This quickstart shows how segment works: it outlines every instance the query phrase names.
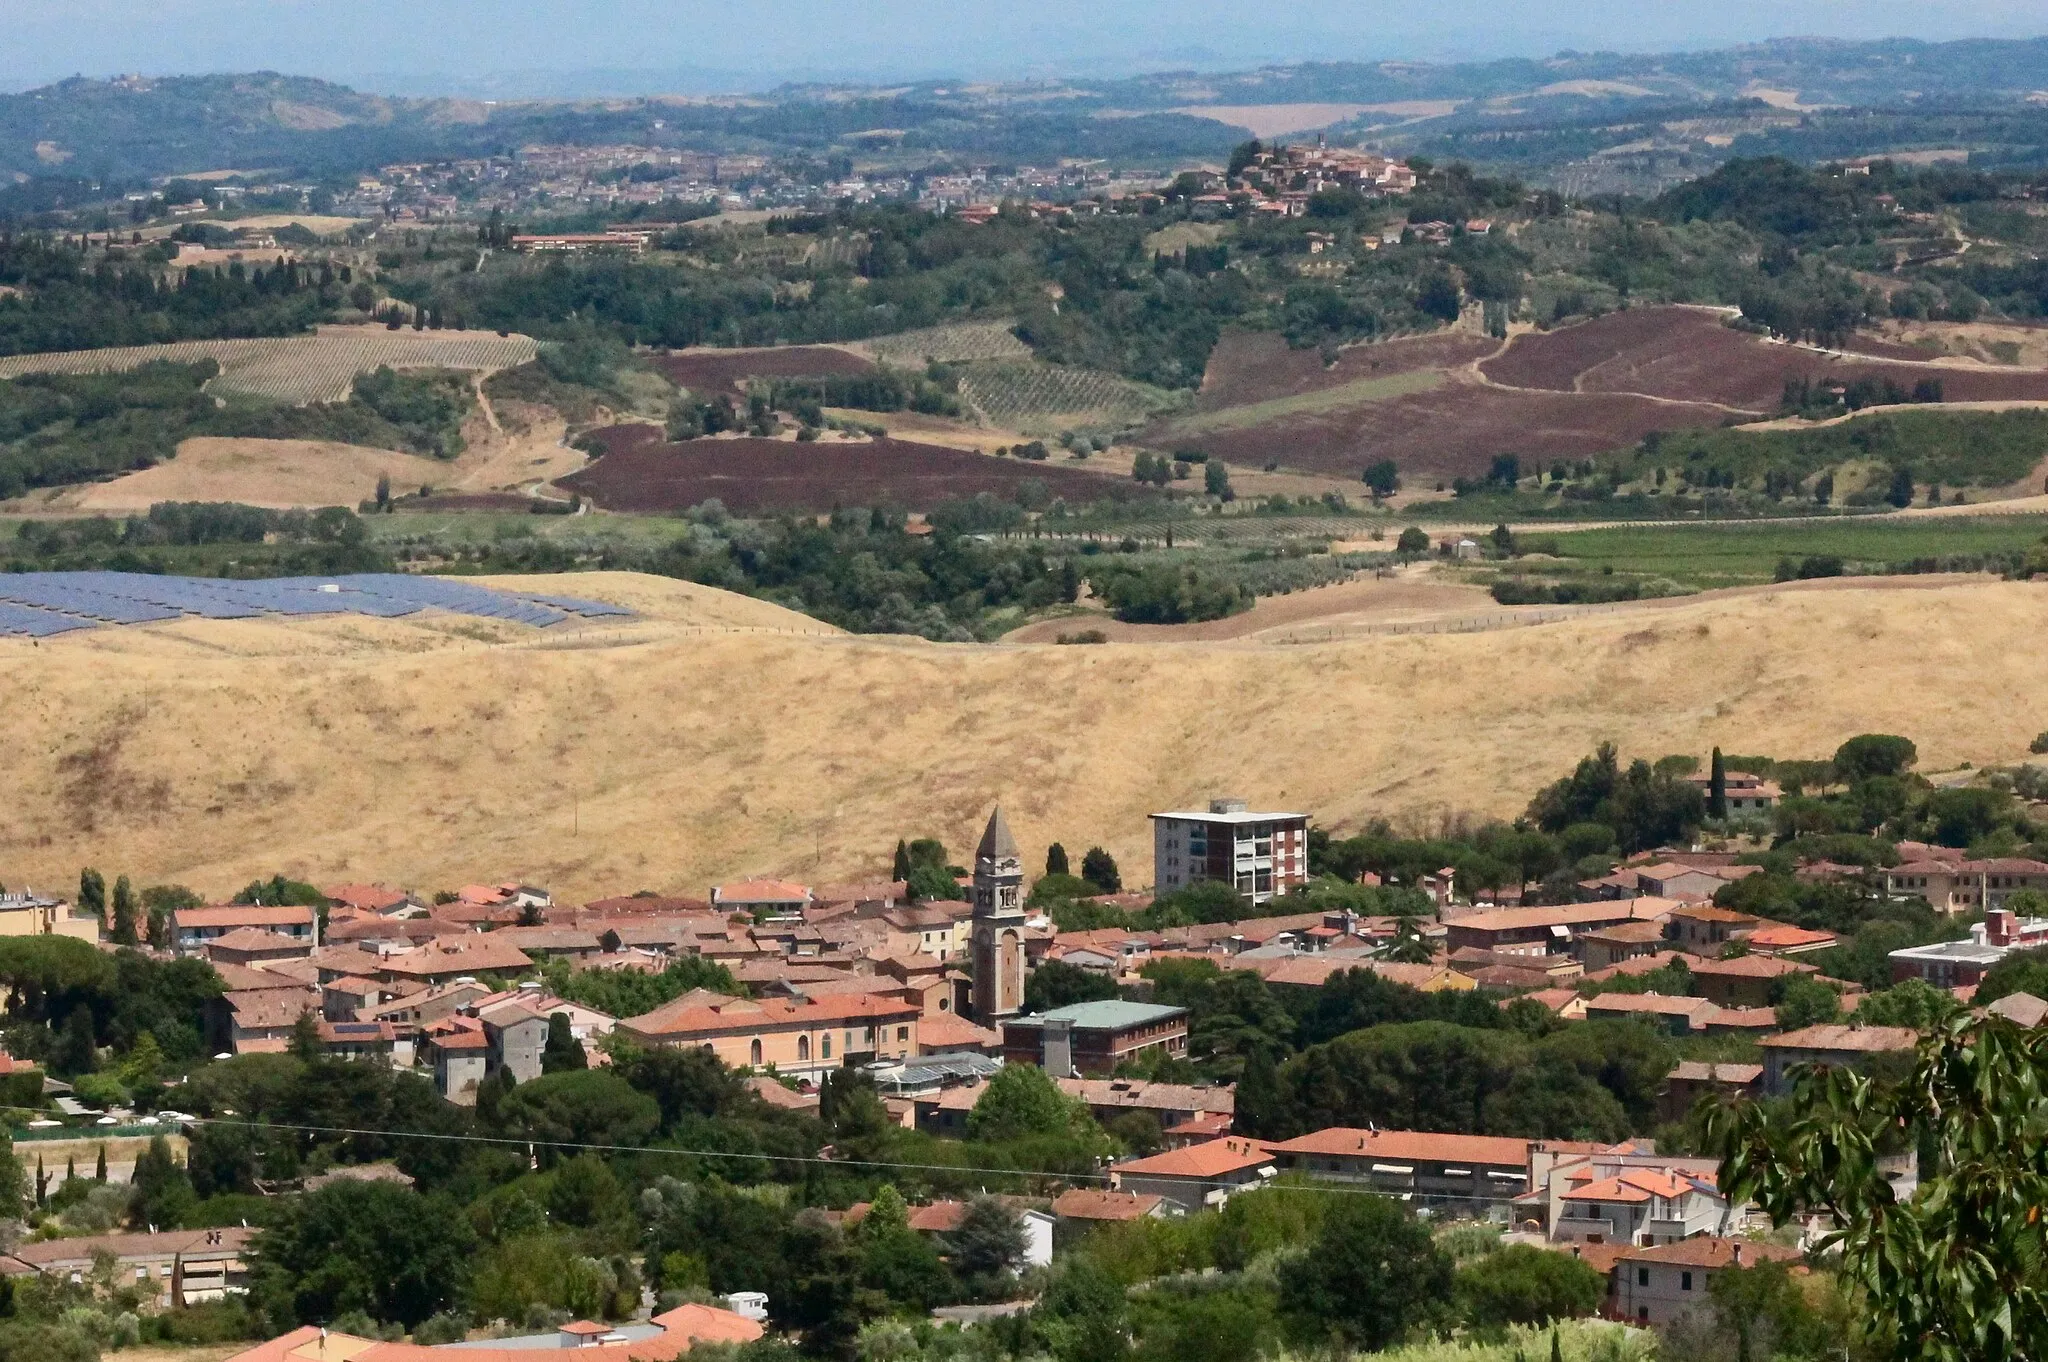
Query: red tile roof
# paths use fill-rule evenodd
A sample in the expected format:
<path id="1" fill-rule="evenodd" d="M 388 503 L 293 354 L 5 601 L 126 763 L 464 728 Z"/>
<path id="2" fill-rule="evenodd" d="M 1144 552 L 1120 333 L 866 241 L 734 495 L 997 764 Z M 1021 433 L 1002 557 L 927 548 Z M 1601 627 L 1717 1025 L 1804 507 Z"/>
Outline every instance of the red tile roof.
<path id="1" fill-rule="evenodd" d="M 1385 1158 L 1522 1167 L 1526 1165 L 1530 1141 L 1516 1138 L 1406 1131 L 1376 1131 L 1335 1126 L 1290 1140 L 1266 1145 L 1271 1153 L 1356 1158 Z"/>
<path id="2" fill-rule="evenodd" d="M 1797 1249 L 1756 1241 L 1739 1240 L 1712 1236 L 1698 1236 L 1655 1247 L 1627 1247 L 1618 1257 L 1618 1261 L 1656 1263 L 1701 1267 L 1721 1267 L 1764 1260 L 1795 1261 L 1804 1255 Z"/>
<path id="3" fill-rule="evenodd" d="M 1113 1166 L 1114 1173 L 1158 1177 L 1210 1178 L 1270 1164 L 1271 1158 L 1266 1146 L 1259 1141 L 1232 1137 L 1190 1146 Z"/>
<path id="4" fill-rule="evenodd" d="M 300 906 L 221 905 L 177 910 L 173 914 L 175 926 L 180 929 L 231 928 L 249 926 L 311 925 L 316 920 L 313 908 Z"/>
<path id="5" fill-rule="evenodd" d="M 1765 1038 L 1759 1043 L 1767 1049 L 1777 1049 L 1876 1053 L 1911 1050 L 1919 1043 L 1919 1032 L 1909 1027 L 1863 1026 L 1848 1024 L 1821 1024 Z"/>
<path id="6" fill-rule="evenodd" d="M 1061 1193 L 1052 1203 L 1051 1211 L 1059 1219 L 1117 1222 L 1140 1220 L 1154 1213 L 1163 1202 L 1161 1196 L 1091 1188 L 1074 1188 Z"/>
<path id="7" fill-rule="evenodd" d="M 862 993 L 801 1002 L 779 998 L 733 999 L 717 1006 L 680 999 L 650 1013 L 620 1022 L 622 1028 L 653 1039 L 709 1034 L 828 1026 L 856 1020 L 893 1022 L 917 1017 L 922 1008 L 897 996 Z"/>

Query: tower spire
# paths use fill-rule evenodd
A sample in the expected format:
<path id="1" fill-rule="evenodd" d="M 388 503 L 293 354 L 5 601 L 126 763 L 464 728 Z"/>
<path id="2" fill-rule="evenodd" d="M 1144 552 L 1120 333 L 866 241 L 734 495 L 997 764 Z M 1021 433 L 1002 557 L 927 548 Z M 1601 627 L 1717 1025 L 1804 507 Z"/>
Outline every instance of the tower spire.
<path id="1" fill-rule="evenodd" d="M 991 815 L 976 851 L 976 861 L 997 861 L 1007 859 L 1021 859 L 1021 853 L 1000 808 L 997 804 Z"/>

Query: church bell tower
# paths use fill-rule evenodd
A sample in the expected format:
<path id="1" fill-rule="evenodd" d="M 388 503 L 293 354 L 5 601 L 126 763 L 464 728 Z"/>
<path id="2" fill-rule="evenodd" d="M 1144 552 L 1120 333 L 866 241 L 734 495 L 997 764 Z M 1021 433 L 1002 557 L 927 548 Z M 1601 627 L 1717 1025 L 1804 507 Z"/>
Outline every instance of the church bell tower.
<path id="1" fill-rule="evenodd" d="M 973 873 L 971 938 L 973 1011 L 982 1025 L 992 1025 L 1021 1010 L 1025 984 L 1024 914 L 1021 903 L 1023 873 L 1019 849 L 998 806 L 991 816 L 976 852 Z"/>

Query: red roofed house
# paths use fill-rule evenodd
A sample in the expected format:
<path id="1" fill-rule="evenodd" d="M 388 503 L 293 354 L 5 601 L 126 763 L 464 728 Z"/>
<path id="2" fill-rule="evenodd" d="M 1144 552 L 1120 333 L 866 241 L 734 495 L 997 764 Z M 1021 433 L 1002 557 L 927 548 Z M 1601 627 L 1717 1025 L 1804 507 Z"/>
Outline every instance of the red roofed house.
<path id="1" fill-rule="evenodd" d="M 385 957 L 379 966 L 378 977 L 391 982 L 405 981 L 437 983 L 485 973 L 518 974 L 532 967 L 533 960 L 509 942 L 494 941 L 491 934 L 472 934 L 458 937 L 434 939 L 414 950 Z"/>
<path id="2" fill-rule="evenodd" d="M 1223 1205 L 1234 1192 L 1261 1185 L 1275 1174 L 1274 1160 L 1262 1143 L 1248 1138 L 1228 1137 L 1112 1166 L 1111 1173 L 1116 1190 L 1163 1197 L 1180 1214 Z"/>
<path id="3" fill-rule="evenodd" d="M 240 929 L 251 928 L 297 938 L 306 938 L 312 946 L 318 944 L 318 920 L 314 908 L 300 906 L 223 905 L 175 910 L 173 917 L 174 946 L 181 953 L 197 952 L 207 942 Z"/>
<path id="4" fill-rule="evenodd" d="M 1634 899 L 1472 912 L 1446 920 L 1446 947 L 1453 952 L 1465 947 L 1543 955 L 1552 951 L 1576 953 L 1576 941 L 1586 933 L 1630 921 L 1662 919 L 1679 905 L 1667 900 L 1638 897 Z"/>
<path id="5" fill-rule="evenodd" d="M 1670 912 L 1666 932 L 1667 939 L 1681 950 L 1706 956 L 1718 956 L 1726 944 L 1743 939 L 1750 932 L 1762 925 L 1762 918 L 1719 907 L 1707 902 L 1681 906 Z"/>
<path id="6" fill-rule="evenodd" d="M 1923 897 L 1937 912 L 1964 913 L 2003 907 L 2008 896 L 2023 889 L 2048 893 L 2048 864 L 2024 858 L 1998 858 L 1983 860 L 1909 860 L 1886 871 L 1886 892 L 1893 898 Z"/>
<path id="7" fill-rule="evenodd" d="M 1052 1213 L 1059 1223 L 1069 1224 L 1119 1223 L 1160 1216 L 1166 1205 L 1163 1197 L 1092 1188 L 1072 1188 L 1060 1194 L 1052 1203 Z"/>
<path id="8" fill-rule="evenodd" d="M 769 879 L 743 881 L 711 887 L 710 894 L 712 905 L 722 912 L 787 914 L 799 913 L 814 901 L 811 890 L 805 885 Z"/>
<path id="9" fill-rule="evenodd" d="M 773 998 L 728 1000 L 714 1004 L 685 997 L 641 1017 L 622 1020 L 618 1029 L 650 1045 L 701 1047 L 731 1066 L 760 1068 L 772 1063 L 780 1073 L 818 1076 L 846 1065 L 886 1058 L 903 1058 L 917 1055 L 922 1007 L 899 996 L 865 993 L 798 1001 Z"/>
<path id="10" fill-rule="evenodd" d="M 1610 1313 L 1640 1325 L 1666 1326 L 1686 1315 L 1706 1326 L 1713 1320 L 1713 1307 L 1709 1287 L 1714 1274 L 1722 1270 L 1752 1265 L 1765 1260 L 1794 1261 L 1802 1256 L 1798 1250 L 1756 1241 L 1703 1236 L 1651 1247 L 1632 1248 L 1617 1256 L 1608 1299 Z"/>
<path id="11" fill-rule="evenodd" d="M 1774 1004 L 1773 990 L 1782 986 L 1781 981 L 1792 976 L 1818 974 L 1818 966 L 1777 957 L 1745 955 L 1729 959 L 1704 959 L 1691 967 L 1692 985 L 1699 995 L 1725 1007 L 1764 1007 Z"/>
<path id="12" fill-rule="evenodd" d="M 1402 1131 L 1381 1131 L 1336 1127 L 1266 1146 L 1281 1170 L 1329 1180 L 1361 1183 L 1386 1193 L 1411 1198 L 1423 1204 L 1436 1202 L 1470 1207 L 1485 1202 L 1504 1204 L 1527 1188 L 1530 1142 L 1525 1139 Z"/>
<path id="13" fill-rule="evenodd" d="M 1562 1192 L 1562 1211 L 1552 1227 L 1553 1239 L 1645 1244 L 1671 1243 L 1700 1234 L 1729 1229 L 1729 1205 L 1709 1172 L 1658 1167 L 1632 1167 L 1601 1178 L 1589 1172 Z"/>
<path id="14" fill-rule="evenodd" d="M 201 953 L 210 961 L 250 966 L 269 961 L 307 957 L 314 949 L 311 937 L 290 935 L 257 927 L 240 927 L 209 939 L 200 947 Z"/>
<path id="15" fill-rule="evenodd" d="M 1837 944 L 1838 938 L 1833 932 L 1774 923 L 1767 923 L 1748 934 L 1746 945 L 1752 955 L 1793 956 L 1829 948 Z"/>
<path id="16" fill-rule="evenodd" d="M 689 1302 L 641 1324 L 574 1321 L 546 1334 L 496 1339 L 487 1344 L 457 1348 L 371 1340 L 308 1325 L 233 1355 L 225 1362 L 452 1362 L 559 1362 L 564 1350 L 575 1350 L 578 1362 L 674 1362 L 700 1342 L 744 1344 L 763 1337 L 765 1325 L 733 1311 Z"/>
<path id="17" fill-rule="evenodd" d="M 1800 1063 L 1847 1067 L 1860 1065 L 1879 1055 L 1911 1053 L 1918 1046 L 1919 1033 L 1911 1027 L 1866 1026 L 1854 1022 L 1846 1024 L 1823 1024 L 1764 1038 L 1761 1042 L 1764 1058 L 1763 1092 L 1768 1096 L 1781 1096 L 1793 1087 L 1792 1069 Z"/>
<path id="18" fill-rule="evenodd" d="M 361 913 L 381 916 L 404 915 L 420 915 L 426 912 L 426 906 L 409 893 L 374 885 L 347 884 L 334 886 L 321 891 L 335 906 Z"/>
<path id="19" fill-rule="evenodd" d="M 1723 1102 L 1742 1097 L 1754 1097 L 1760 1095 L 1763 1067 L 1759 1064 L 1682 1061 L 1669 1074 L 1660 1097 L 1660 1108 L 1664 1120 L 1675 1123 L 1684 1121 L 1700 1097 L 1711 1094 Z"/>

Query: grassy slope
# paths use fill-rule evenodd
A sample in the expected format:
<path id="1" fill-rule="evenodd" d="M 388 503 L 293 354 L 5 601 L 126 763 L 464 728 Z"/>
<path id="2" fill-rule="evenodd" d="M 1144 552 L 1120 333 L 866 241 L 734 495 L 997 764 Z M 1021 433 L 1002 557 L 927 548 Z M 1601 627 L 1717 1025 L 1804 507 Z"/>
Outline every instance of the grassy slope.
<path id="1" fill-rule="evenodd" d="M 1832 554 L 1852 562 L 1900 562 L 1923 557 L 1985 553 L 2024 547 L 2039 542 L 2048 525 L 2041 517 L 1956 516 L 1913 520 L 1842 520 L 1826 522 L 1627 526 L 1548 535 L 1537 531 L 1529 539 L 1555 544 L 1555 551 L 1578 568 L 1663 576 L 1685 585 L 1704 588 L 1770 581 L 1780 559 Z"/>
<path id="2" fill-rule="evenodd" d="M 1300 647 L 1215 643 L 1062 647 L 947 646 L 839 637 L 773 607 L 657 579 L 595 574 L 551 581 L 554 591 L 626 600 L 650 618 L 596 629 L 587 644 L 473 620 L 184 623 L 28 643 L 0 641 L 0 687 L 12 722 L 40 739 L 21 746 L 0 820 L 8 882 L 65 883 L 87 862 L 218 893 L 277 869 L 318 881 L 368 878 L 431 889 L 495 874 L 547 882 L 568 899 L 646 888 L 700 892 L 716 877 L 769 872 L 832 879 L 881 870 L 898 836 L 929 834 L 966 846 L 999 798 L 1028 850 L 1052 840 L 1108 846 L 1136 885 L 1150 880 L 1145 813 L 1224 791 L 1316 814 L 1338 828 L 1375 814 L 1419 817 L 1444 807 L 1514 815 L 1534 791 L 1603 739 L 1648 755 L 1724 747 L 1821 756 L 1858 730 L 1909 732 L 1931 765 L 2012 760 L 2048 721 L 2048 587 L 2011 583 L 1901 583 L 1702 600 L 1497 633 L 1391 637 Z M 235 742 L 213 742 L 222 713 L 235 715 Z"/>

